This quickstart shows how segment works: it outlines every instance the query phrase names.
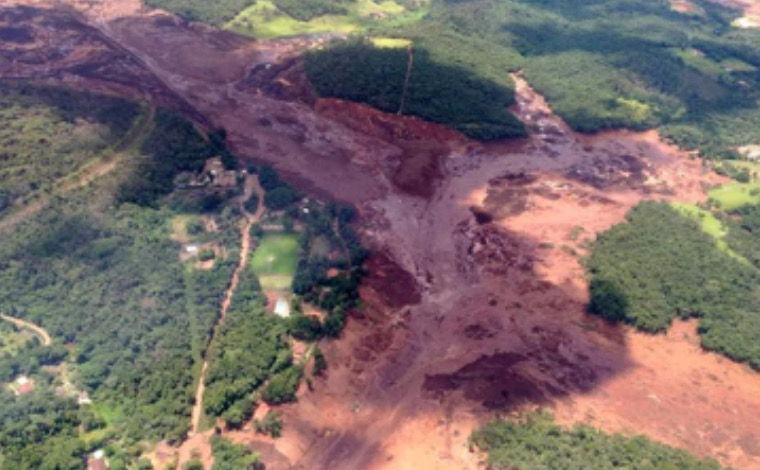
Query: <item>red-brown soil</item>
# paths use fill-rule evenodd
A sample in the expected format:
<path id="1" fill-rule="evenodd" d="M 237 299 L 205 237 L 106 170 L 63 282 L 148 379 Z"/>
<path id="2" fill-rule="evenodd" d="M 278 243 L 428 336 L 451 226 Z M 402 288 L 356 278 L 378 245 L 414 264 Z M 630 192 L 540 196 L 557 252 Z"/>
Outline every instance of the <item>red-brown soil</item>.
<path id="1" fill-rule="evenodd" d="M 529 139 L 478 145 L 440 127 L 332 100 L 314 100 L 299 76 L 293 53 L 317 42 L 309 40 L 258 42 L 179 22 L 161 13 L 142 11 L 135 1 L 106 0 L 89 6 L 72 1 L 88 35 L 95 29 L 109 47 L 128 52 L 174 106 L 188 105 L 212 125 L 226 127 L 234 149 L 245 157 L 272 164 L 303 189 L 356 204 L 362 214 L 362 237 L 377 253 L 369 263 L 370 275 L 362 290 L 365 308 L 350 320 L 342 339 L 321 345 L 330 366 L 323 377 L 314 379 L 314 392 L 303 386 L 298 403 L 281 407 L 286 428 L 283 439 L 265 439 L 246 428 L 227 435 L 260 451 L 268 469 L 348 470 L 401 469 L 479 469 L 479 456 L 470 452 L 466 441 L 473 428 L 489 418 L 539 406 L 551 407 L 562 423 L 588 422 L 614 432 L 640 433 L 741 468 L 760 469 L 757 438 L 760 434 L 760 374 L 700 349 L 692 325 L 677 324 L 668 335 L 647 336 L 624 326 L 607 324 L 584 313 L 588 285 L 578 257 L 596 234 L 623 220 L 626 212 L 643 198 L 703 202 L 706 187 L 721 180 L 703 168 L 700 161 L 661 142 L 656 133 L 609 132 L 591 136 L 574 135 L 518 76 L 518 114 L 538 131 Z M 40 69 L 0 65 L 0 76 L 35 75 Z M 68 71 L 79 78 L 48 77 L 74 83 L 108 82 L 109 76 L 86 77 Z M 288 63 L 267 76 L 261 67 Z M 23 1 L 0 0 L 0 5 Z M 277 86 L 266 84 L 276 76 Z"/>

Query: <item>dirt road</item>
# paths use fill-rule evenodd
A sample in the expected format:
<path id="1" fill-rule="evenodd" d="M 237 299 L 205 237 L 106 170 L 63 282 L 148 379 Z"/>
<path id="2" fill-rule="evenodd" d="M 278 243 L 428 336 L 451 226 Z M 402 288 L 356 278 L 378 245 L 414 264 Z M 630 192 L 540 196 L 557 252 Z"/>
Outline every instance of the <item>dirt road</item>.
<path id="1" fill-rule="evenodd" d="M 250 231 L 253 225 L 259 222 L 265 212 L 264 201 L 265 193 L 255 176 L 248 175 L 245 180 L 243 195 L 237 200 L 244 215 L 240 232 L 241 246 L 239 263 L 234 271 L 220 308 L 218 319 L 209 344 L 213 343 L 215 335 L 219 327 L 224 321 L 239 281 L 240 274 L 246 267 L 250 257 L 251 243 Z M 203 401 L 205 390 L 205 380 L 209 366 L 208 357 L 203 361 L 195 395 L 195 402 L 191 415 L 191 429 L 188 440 L 181 446 L 177 453 L 178 457 L 177 469 L 181 469 L 192 457 L 194 453 L 206 457 L 207 466 L 210 466 L 209 433 L 200 434 L 201 419 L 203 415 Z M 254 192 L 258 197 L 260 202 L 254 214 L 247 212 L 243 204 Z"/>
<path id="2" fill-rule="evenodd" d="M 479 468 L 478 456 L 469 452 L 466 439 L 474 427 L 495 415 L 506 415 L 539 406 L 552 408 L 562 423 L 587 422 L 607 430 L 639 433 L 739 468 L 760 469 L 760 375 L 696 346 L 693 325 L 678 325 L 667 335 L 644 335 L 621 325 L 610 325 L 586 314 L 587 284 L 579 257 L 596 234 L 623 220 L 626 212 L 642 199 L 705 201 L 705 187 L 720 180 L 687 154 L 661 142 L 656 132 L 606 132 L 587 137 L 573 133 L 519 76 L 517 113 L 537 131 L 528 140 L 480 144 L 434 125 L 333 100 L 315 100 L 293 80 L 261 84 L 256 71 L 277 68 L 288 55 L 311 44 L 305 39 L 272 42 L 250 41 L 139 9 L 139 2 L 108 0 L 94 4 L 71 0 L 94 29 L 133 55 L 158 86 L 189 104 L 215 126 L 224 127 L 237 154 L 272 165 L 305 191 L 350 202 L 360 208 L 363 239 L 375 252 L 363 291 L 365 310 L 350 320 L 342 339 L 323 346 L 329 365 L 327 378 L 315 380 L 315 392 L 303 391 L 297 404 L 283 406 L 285 436 L 273 442 L 246 431 L 228 434 L 267 455 L 268 469 L 340 470 L 417 469 L 458 470 Z M 77 78 L 103 87 L 108 75 Z M 64 60 L 90 60 L 74 53 Z M 187 442 L 205 441 L 198 433 Z M 15 63 L 14 73 L 28 73 Z"/>
<path id="3" fill-rule="evenodd" d="M 27 321 L 17 318 L 2 314 L 0 314 L 0 319 L 15 325 L 16 327 L 31 330 L 40 340 L 43 346 L 49 346 L 52 342 L 51 337 L 48 332 L 44 329 Z"/>

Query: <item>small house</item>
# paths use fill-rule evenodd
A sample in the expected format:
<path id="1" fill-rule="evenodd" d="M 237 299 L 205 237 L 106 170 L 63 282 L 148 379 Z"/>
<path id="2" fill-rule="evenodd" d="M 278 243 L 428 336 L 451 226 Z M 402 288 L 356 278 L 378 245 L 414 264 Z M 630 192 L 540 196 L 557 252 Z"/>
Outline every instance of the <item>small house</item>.
<path id="1" fill-rule="evenodd" d="M 90 455 L 87 461 L 87 470 L 106 470 L 109 468 L 108 464 L 106 460 L 104 451 L 101 449 L 96 451 Z"/>
<path id="2" fill-rule="evenodd" d="M 26 376 L 22 375 L 17 378 L 15 382 L 16 383 L 15 394 L 21 396 L 19 395 L 24 395 L 30 393 L 34 390 L 35 386 L 35 382 L 31 379 Z"/>
<path id="3" fill-rule="evenodd" d="M 91 399 L 86 391 L 83 391 L 79 393 L 77 397 L 77 401 L 80 406 L 83 405 L 88 405 L 92 404 L 92 399 Z"/>

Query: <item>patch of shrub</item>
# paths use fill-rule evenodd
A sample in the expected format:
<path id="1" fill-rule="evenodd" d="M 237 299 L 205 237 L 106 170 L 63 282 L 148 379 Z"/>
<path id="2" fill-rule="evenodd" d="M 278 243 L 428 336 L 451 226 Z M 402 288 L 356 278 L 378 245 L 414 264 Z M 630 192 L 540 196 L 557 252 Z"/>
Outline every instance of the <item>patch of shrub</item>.
<path id="1" fill-rule="evenodd" d="M 312 342 L 321 338 L 323 334 L 322 324 L 319 319 L 313 316 L 300 314 L 292 314 L 288 320 L 290 334 L 295 338 L 299 340 Z"/>
<path id="2" fill-rule="evenodd" d="M 283 424 L 281 414 L 276 411 L 269 411 L 263 420 L 254 422 L 254 427 L 257 433 L 269 435 L 274 438 L 278 438 L 282 436 Z"/>
<path id="3" fill-rule="evenodd" d="M 259 460 L 258 455 L 251 450 L 248 446 L 240 444 L 236 444 L 229 440 L 217 435 L 211 438 L 211 444 L 214 461 L 213 466 L 211 470 L 259 470 L 263 468 Z"/>
<path id="4" fill-rule="evenodd" d="M 215 251 L 211 248 L 205 248 L 201 249 L 198 255 L 199 260 L 203 262 L 210 261 L 214 259 L 215 259 Z"/>
<path id="5" fill-rule="evenodd" d="M 567 430 L 555 425 L 552 417 L 546 414 L 537 413 L 528 416 L 523 422 L 501 421 L 492 421 L 473 433 L 470 439 L 472 445 L 486 452 L 488 468 L 496 470 L 538 470 L 551 469 L 582 470 L 590 468 L 641 470 L 671 469 L 676 470 L 720 470 L 718 463 L 710 459 L 700 459 L 685 451 L 654 442 L 643 436 L 629 437 L 618 434 L 607 434 L 585 425 L 579 425 Z"/>

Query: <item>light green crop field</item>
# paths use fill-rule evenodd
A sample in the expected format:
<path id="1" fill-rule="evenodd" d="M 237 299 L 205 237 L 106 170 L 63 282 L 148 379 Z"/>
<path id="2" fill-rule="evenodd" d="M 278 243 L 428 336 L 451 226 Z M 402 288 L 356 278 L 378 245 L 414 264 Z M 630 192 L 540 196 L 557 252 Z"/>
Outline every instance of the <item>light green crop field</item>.
<path id="1" fill-rule="evenodd" d="M 729 211 L 750 204 L 756 204 L 760 203 L 760 182 L 753 182 L 749 183 L 733 183 L 720 186 L 709 191 L 710 200 L 715 202 L 721 209 Z"/>
<path id="2" fill-rule="evenodd" d="M 392 0 L 381 1 L 365 0 L 359 0 L 348 5 L 348 15 L 325 15 L 314 18 L 308 21 L 300 21 L 279 10 L 271 0 L 259 0 L 252 6 L 244 10 L 224 26 L 227 29 L 242 34 L 262 38 L 270 38 L 308 34 L 331 33 L 345 34 L 362 31 L 375 23 L 381 22 L 385 25 L 395 26 L 419 21 L 427 12 L 427 8 L 423 8 L 413 11 L 408 11 L 402 6 Z"/>
<path id="3" fill-rule="evenodd" d="M 408 39 L 385 37 L 373 37 L 369 39 L 375 47 L 382 48 L 405 48 L 411 45 L 412 41 Z"/>
<path id="4" fill-rule="evenodd" d="M 267 289 L 286 290 L 290 288 L 296 271 L 300 247 L 298 234 L 269 233 L 264 235 L 254 252 L 251 265 L 253 270 L 259 278 L 262 288 Z"/>

